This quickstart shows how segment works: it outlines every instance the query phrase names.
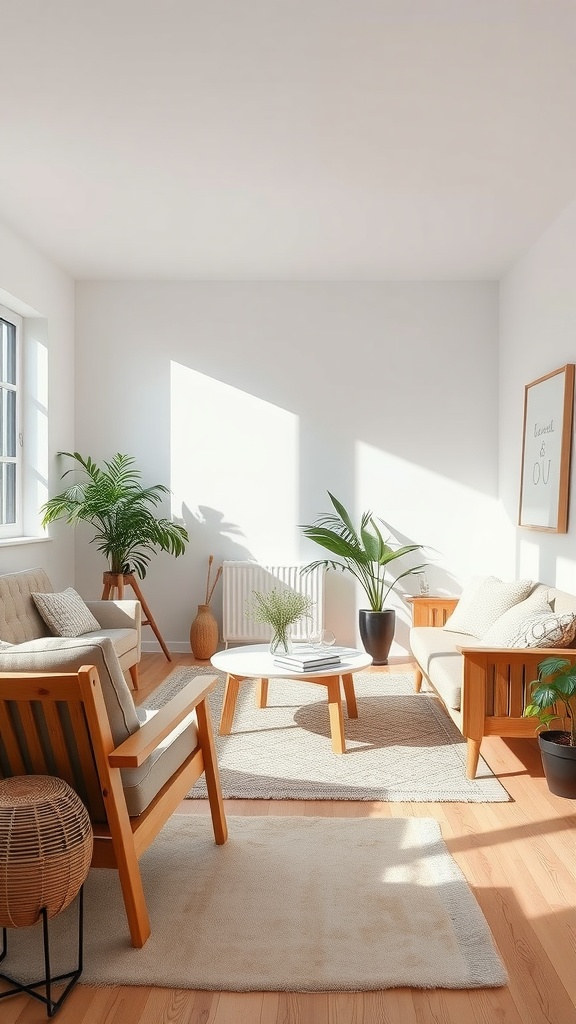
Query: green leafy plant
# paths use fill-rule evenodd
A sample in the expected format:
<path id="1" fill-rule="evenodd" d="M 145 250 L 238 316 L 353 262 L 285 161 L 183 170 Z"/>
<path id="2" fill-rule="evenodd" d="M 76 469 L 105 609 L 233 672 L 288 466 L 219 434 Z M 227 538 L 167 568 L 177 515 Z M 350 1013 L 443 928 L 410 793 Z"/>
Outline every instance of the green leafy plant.
<path id="1" fill-rule="evenodd" d="M 425 563 L 405 570 L 389 580 L 389 565 L 395 560 L 423 547 L 417 543 L 394 549 L 388 543 L 389 537 L 385 540 L 378 525 L 379 521 L 370 510 L 362 513 L 359 531 L 354 527 L 350 515 L 342 503 L 329 492 L 327 493 L 336 512 L 320 515 L 312 525 L 301 526 L 303 534 L 339 558 L 340 562 L 332 559 L 317 560 L 306 567 L 308 571 L 320 566 L 335 570 L 348 571 L 358 580 L 365 593 L 372 611 L 382 611 L 389 593 L 401 578 L 424 571 Z"/>
<path id="2" fill-rule="evenodd" d="M 538 678 L 532 682 L 531 703 L 524 709 L 524 716 L 538 717 L 540 724 L 537 729 L 545 727 L 552 721 L 559 718 L 563 718 L 564 728 L 569 737 L 569 746 L 576 746 L 576 665 L 565 658 L 550 657 L 543 660 L 538 666 Z M 554 711 L 554 705 L 563 707 L 564 715 Z"/>
<path id="3" fill-rule="evenodd" d="M 75 482 L 64 491 L 48 500 L 41 508 L 43 526 L 61 519 L 72 525 L 83 521 L 92 525 L 97 531 L 91 542 L 107 558 L 110 572 L 122 574 L 136 573 L 142 580 L 145 576 L 152 554 L 158 551 L 165 551 L 175 556 L 183 554 L 189 538 L 185 528 L 165 518 L 156 517 L 154 510 L 170 489 L 161 483 L 144 488 L 141 483 L 141 472 L 134 466 L 135 458 L 119 453 L 100 467 L 89 457 L 85 458 L 77 452 L 60 452 L 57 454 L 73 459 L 76 465 L 62 474 L 62 479 L 79 468 L 84 478 Z"/>
<path id="4" fill-rule="evenodd" d="M 273 632 L 273 637 L 271 643 L 271 650 L 275 650 L 281 647 L 287 650 L 289 646 L 289 627 L 301 617 L 310 614 L 312 603 L 308 596 L 289 589 L 279 590 L 275 588 L 267 593 L 253 590 L 253 602 L 249 613 L 254 621 L 271 625 Z"/>

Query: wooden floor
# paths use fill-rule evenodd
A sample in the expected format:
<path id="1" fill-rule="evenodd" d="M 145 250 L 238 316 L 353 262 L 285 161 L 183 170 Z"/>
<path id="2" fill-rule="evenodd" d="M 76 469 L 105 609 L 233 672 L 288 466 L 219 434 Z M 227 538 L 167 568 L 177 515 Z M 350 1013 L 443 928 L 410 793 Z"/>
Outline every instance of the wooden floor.
<path id="1" fill-rule="evenodd" d="M 463 871 L 487 919 L 510 977 L 509 986 L 503 989 L 459 991 L 401 989 L 372 993 L 299 994 L 295 993 L 217 993 L 134 987 L 93 989 L 79 985 L 57 1015 L 58 1024 L 300 1024 L 530 1024 L 576 1024 L 576 802 L 551 796 L 544 781 L 538 748 L 534 741 L 490 738 L 483 742 L 482 753 L 513 799 L 505 804 L 317 802 L 311 801 L 226 801 L 228 815 L 429 816 L 439 819 L 448 848 Z M 41 1004 L 20 995 L 0 1003 L 0 1024 L 34 1024 L 47 1020 Z M 171 665 L 160 655 L 143 655 L 140 698 L 154 689 L 177 664 L 194 664 L 192 656 L 175 656 Z M 181 809 L 188 813 L 208 813 L 204 801 L 186 801 Z M 388 671 L 406 670 L 410 665 L 397 659 Z"/>

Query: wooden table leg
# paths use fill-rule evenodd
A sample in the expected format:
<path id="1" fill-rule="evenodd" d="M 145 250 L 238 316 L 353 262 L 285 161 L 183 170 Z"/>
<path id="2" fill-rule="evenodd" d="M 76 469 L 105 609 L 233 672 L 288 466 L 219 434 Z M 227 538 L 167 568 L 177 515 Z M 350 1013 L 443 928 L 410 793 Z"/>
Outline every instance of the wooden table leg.
<path id="1" fill-rule="evenodd" d="M 256 708 L 262 709 L 267 707 L 268 685 L 269 682 L 267 678 L 260 678 L 257 683 L 256 696 Z"/>
<path id="2" fill-rule="evenodd" d="M 228 674 L 226 680 L 224 698 L 220 721 L 219 732 L 220 735 L 228 735 L 231 733 L 237 699 L 241 678 Z"/>
<path id="3" fill-rule="evenodd" d="M 346 673 L 341 676 L 343 686 L 346 699 L 347 711 L 348 717 L 352 719 L 358 718 L 358 712 L 355 692 L 353 682 L 353 677 L 351 673 Z"/>
<path id="4" fill-rule="evenodd" d="M 346 750 L 344 730 L 344 723 L 340 683 L 340 676 L 326 677 L 325 683 L 328 692 L 329 712 L 330 725 L 332 741 L 332 749 L 334 753 L 344 753 Z"/>

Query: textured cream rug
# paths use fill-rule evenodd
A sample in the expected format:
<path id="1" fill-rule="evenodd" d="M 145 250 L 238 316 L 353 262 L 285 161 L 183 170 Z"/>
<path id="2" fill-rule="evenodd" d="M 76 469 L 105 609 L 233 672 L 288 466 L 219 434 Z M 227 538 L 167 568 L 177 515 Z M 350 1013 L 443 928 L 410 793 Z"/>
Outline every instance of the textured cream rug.
<path id="1" fill-rule="evenodd" d="M 255 684 L 249 680 L 241 685 L 232 734 L 221 738 L 217 733 L 223 697 L 224 675 L 213 669 L 183 666 L 175 669 L 146 706 L 161 707 L 189 678 L 200 673 L 218 674 L 221 682 L 210 697 L 224 797 L 241 798 L 456 802 L 503 802 L 509 800 L 508 794 L 481 757 L 476 780 L 465 779 L 466 742 L 435 696 L 427 692 L 414 693 L 412 674 L 356 673 L 354 679 L 359 717 L 352 721 L 345 716 L 346 754 L 337 756 L 331 750 L 326 692 L 313 684 L 282 680 L 270 680 L 268 708 L 259 710 L 255 705 Z M 206 797 L 204 781 L 200 779 L 189 797 Z"/>
<path id="2" fill-rule="evenodd" d="M 215 847 L 208 815 L 175 815 L 140 861 L 153 932 L 142 951 L 128 946 L 127 928 L 116 872 L 99 869 L 91 872 L 86 885 L 84 983 L 148 985 L 191 989 L 279 991 L 373 990 L 399 986 L 454 988 L 492 987 L 506 984 L 507 978 L 484 917 L 461 872 L 447 851 L 437 822 L 428 818 L 229 817 L 230 838 L 223 847 Z M 29 979 L 39 974 L 41 927 L 10 931 L 6 970 Z M 74 906 L 50 922 L 55 971 L 73 966 Z"/>

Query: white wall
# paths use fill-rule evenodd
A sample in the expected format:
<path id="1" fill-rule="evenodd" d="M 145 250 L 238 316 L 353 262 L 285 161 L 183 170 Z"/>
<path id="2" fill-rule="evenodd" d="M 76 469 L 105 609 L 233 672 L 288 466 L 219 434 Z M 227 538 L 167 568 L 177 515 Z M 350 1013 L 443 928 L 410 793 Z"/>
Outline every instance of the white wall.
<path id="1" fill-rule="evenodd" d="M 570 206 L 513 268 L 501 282 L 500 429 L 500 489 L 508 524 L 510 573 L 541 580 L 572 592 L 576 589 L 576 474 L 574 470 L 575 450 L 572 455 L 569 525 L 568 534 L 551 534 L 517 527 L 521 461 L 521 444 L 524 389 L 526 384 L 576 359 L 576 203 Z"/>
<path id="2" fill-rule="evenodd" d="M 304 540 L 298 527 L 327 510 L 329 489 L 357 515 L 368 506 L 385 519 L 400 541 L 413 540 L 430 545 L 436 563 L 428 574 L 433 590 L 458 591 L 460 580 L 480 569 L 500 569 L 501 554 L 494 544 L 499 522 L 497 495 L 497 286 L 490 283 L 263 283 L 83 283 L 76 288 L 76 441 L 78 450 L 99 460 L 121 451 L 135 456 L 147 483 L 164 482 L 173 490 L 172 511 L 183 518 L 192 537 L 184 558 L 161 555 L 154 560 L 142 589 L 165 638 L 173 649 L 187 650 L 189 626 L 204 595 L 207 558 L 253 557 L 269 563 L 304 561 L 321 556 L 320 549 Z M 349 580 L 330 575 L 328 620 L 341 642 L 355 642 L 355 596 Z M 82 593 L 99 588 L 104 564 L 87 542 L 91 534 L 81 526 L 77 535 L 76 580 Z M 408 614 L 402 605 L 397 640 L 406 648 Z M 418 581 L 408 579 L 407 592 L 418 593 Z M 220 585 L 212 602 L 218 615 L 221 596 Z"/>
<path id="3" fill-rule="evenodd" d="M 39 534 L 38 508 L 48 495 L 48 487 L 54 494 L 59 482 L 55 455 L 58 450 L 70 448 L 74 443 L 74 283 L 70 277 L 0 222 L 0 303 L 25 316 L 25 370 L 35 398 L 29 409 L 29 418 L 24 430 L 24 441 L 36 467 L 25 483 L 33 503 L 24 525 L 27 533 Z M 71 585 L 74 579 L 74 542 L 69 528 L 59 525 L 52 529 L 51 540 L 13 544 L 0 543 L 0 573 L 41 566 L 46 569 L 56 589 Z"/>

